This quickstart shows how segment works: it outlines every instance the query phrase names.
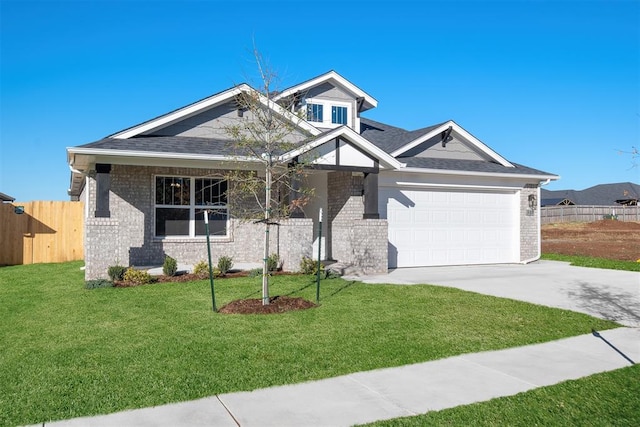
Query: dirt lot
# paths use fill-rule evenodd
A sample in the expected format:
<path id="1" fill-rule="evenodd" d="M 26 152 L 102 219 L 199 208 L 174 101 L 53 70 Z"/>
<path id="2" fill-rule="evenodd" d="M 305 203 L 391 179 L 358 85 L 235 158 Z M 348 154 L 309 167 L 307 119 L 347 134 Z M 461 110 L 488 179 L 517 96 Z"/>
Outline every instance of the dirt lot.
<path id="1" fill-rule="evenodd" d="M 633 261 L 640 259 L 640 223 L 611 220 L 603 220 L 589 223 L 570 223 L 548 224 L 542 226 L 542 253 L 555 253 L 569 255 L 578 255 L 599 257 L 611 259 Z"/>

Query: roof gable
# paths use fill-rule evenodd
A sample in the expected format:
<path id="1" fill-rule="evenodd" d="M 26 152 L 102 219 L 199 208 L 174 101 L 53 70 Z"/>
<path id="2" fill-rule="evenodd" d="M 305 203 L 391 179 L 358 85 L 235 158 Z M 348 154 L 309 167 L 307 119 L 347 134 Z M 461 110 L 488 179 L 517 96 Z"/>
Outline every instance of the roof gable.
<path id="1" fill-rule="evenodd" d="M 377 100 L 347 80 L 336 72 L 332 70 L 331 71 L 286 89 L 273 98 L 277 102 L 300 93 L 306 94 L 312 92 L 314 88 L 328 84 L 337 88 L 350 95 L 359 102 L 358 111 L 364 111 L 377 107 Z"/>
<path id="2" fill-rule="evenodd" d="M 291 160 L 299 156 L 306 156 L 311 164 L 328 164 L 350 166 L 363 166 L 363 162 L 369 162 L 365 158 L 371 159 L 379 163 L 380 167 L 388 169 L 398 169 L 404 167 L 402 163 L 374 145 L 347 126 L 341 126 L 313 139 L 307 143 L 281 156 L 282 161 Z"/>
<path id="3" fill-rule="evenodd" d="M 446 134 L 446 131 L 430 138 L 417 145 L 413 148 L 405 152 L 397 158 L 414 157 L 434 158 L 449 159 L 491 161 L 491 159 L 475 150 L 458 137 L 453 135 L 449 134 L 446 141 L 443 138 L 443 133 Z"/>
<path id="4" fill-rule="evenodd" d="M 438 174 L 509 176 L 525 178 L 544 179 L 558 179 L 558 176 L 532 168 L 507 161 L 467 132 L 454 122 L 450 121 L 412 131 L 392 126 L 366 118 L 361 118 L 361 135 L 382 150 L 396 157 L 404 166 L 404 171 Z M 447 139 L 445 147 L 441 147 L 445 135 Z M 451 125 L 451 132 L 447 132 Z"/>
<path id="5" fill-rule="evenodd" d="M 241 84 L 234 87 L 218 93 L 186 106 L 109 136 L 110 138 L 121 139 L 126 139 L 142 135 L 162 134 L 161 130 L 171 127 L 179 127 L 181 122 L 185 124 L 185 129 L 189 127 L 188 120 L 194 120 L 193 118 L 197 116 L 203 117 L 202 115 L 213 109 L 220 108 L 225 105 L 230 105 L 235 102 L 235 98 L 243 93 L 257 91 L 246 84 Z M 262 103 L 265 108 L 271 108 L 283 118 L 294 123 L 301 129 L 313 135 L 317 135 L 322 132 L 306 121 L 298 118 L 298 117 L 267 98 L 263 95 L 258 93 L 257 99 Z M 202 136 L 200 135 L 187 135 L 190 136 Z"/>
<path id="6" fill-rule="evenodd" d="M 239 109 L 236 101 L 233 98 L 223 103 L 216 105 L 170 125 L 160 128 L 150 133 L 134 137 L 137 138 L 144 136 L 173 136 L 216 139 L 231 140 L 230 128 L 234 126 L 243 126 L 246 122 L 254 120 L 254 112 L 249 110 Z M 289 133 L 282 138 L 292 143 L 300 142 L 309 137 L 309 132 L 305 131 L 299 127 L 293 127 Z"/>
<path id="7" fill-rule="evenodd" d="M 456 123 L 450 120 L 438 126 L 427 129 L 427 131 L 416 137 L 390 154 L 395 157 L 419 157 L 451 159 L 482 160 L 497 163 L 505 167 L 513 167 L 515 166 L 472 135 Z M 447 150 L 447 144 L 455 140 L 452 149 Z M 439 142 L 442 149 L 433 147 Z"/>

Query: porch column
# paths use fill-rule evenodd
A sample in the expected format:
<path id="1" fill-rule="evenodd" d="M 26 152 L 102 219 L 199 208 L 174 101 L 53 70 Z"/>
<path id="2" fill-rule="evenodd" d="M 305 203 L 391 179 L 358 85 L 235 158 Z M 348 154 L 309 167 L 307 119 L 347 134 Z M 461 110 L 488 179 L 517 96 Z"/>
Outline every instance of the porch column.
<path id="1" fill-rule="evenodd" d="M 96 218 L 110 218 L 109 202 L 110 182 L 110 176 L 111 164 L 96 164 L 96 209 L 94 214 Z"/>
<path id="2" fill-rule="evenodd" d="M 297 176 L 296 171 L 296 167 L 295 163 L 290 163 L 290 192 L 289 197 L 293 207 L 289 217 L 294 218 L 303 218 L 305 217 L 304 213 L 301 208 L 296 205 L 295 202 L 300 196 L 299 190 L 301 185 L 300 180 Z"/>
<path id="3" fill-rule="evenodd" d="M 366 173 L 364 179 L 364 212 L 363 219 L 379 219 L 378 204 L 378 173 Z"/>

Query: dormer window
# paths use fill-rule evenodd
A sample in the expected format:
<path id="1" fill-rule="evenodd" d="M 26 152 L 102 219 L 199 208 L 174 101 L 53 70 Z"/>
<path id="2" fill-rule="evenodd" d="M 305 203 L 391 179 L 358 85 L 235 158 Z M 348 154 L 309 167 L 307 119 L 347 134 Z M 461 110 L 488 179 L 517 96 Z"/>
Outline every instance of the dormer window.
<path id="1" fill-rule="evenodd" d="M 323 104 L 309 103 L 307 105 L 307 120 L 310 121 L 323 123 Z"/>
<path id="2" fill-rule="evenodd" d="M 337 124 L 346 125 L 348 122 L 347 107 L 336 106 L 332 106 L 332 123 Z"/>
<path id="3" fill-rule="evenodd" d="M 306 100 L 306 115 L 307 121 L 314 123 L 317 127 L 324 128 L 334 128 L 342 125 L 353 126 L 351 115 L 354 107 L 351 103 L 330 99 L 316 98 Z M 325 110 L 331 114 L 324 115 Z"/>

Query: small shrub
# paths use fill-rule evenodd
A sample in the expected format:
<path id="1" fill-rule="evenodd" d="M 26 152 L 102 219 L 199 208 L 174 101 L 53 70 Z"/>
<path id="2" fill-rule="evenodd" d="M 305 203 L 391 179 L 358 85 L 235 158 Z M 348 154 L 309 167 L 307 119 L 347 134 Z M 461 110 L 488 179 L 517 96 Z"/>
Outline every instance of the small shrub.
<path id="1" fill-rule="evenodd" d="M 260 276 L 262 276 L 263 272 L 263 269 L 261 268 L 254 268 L 249 271 L 249 277 L 254 278 Z"/>
<path id="2" fill-rule="evenodd" d="M 197 276 L 198 278 L 203 279 L 208 278 L 209 274 L 209 266 L 207 262 L 203 260 L 200 261 L 194 265 L 193 270 L 193 274 Z"/>
<path id="3" fill-rule="evenodd" d="M 108 276 L 110 277 L 111 281 L 122 281 L 124 277 L 124 275 L 127 269 L 126 267 L 118 265 L 113 265 L 115 266 L 110 266 L 108 269 Z"/>
<path id="4" fill-rule="evenodd" d="M 193 274 L 197 276 L 200 279 L 209 279 L 209 263 L 203 260 L 195 264 L 193 268 Z M 220 268 L 213 266 L 213 277 L 220 277 L 222 274 Z"/>
<path id="5" fill-rule="evenodd" d="M 125 273 L 123 279 L 127 282 L 138 285 L 151 283 L 154 281 L 152 277 L 148 272 L 141 270 L 136 270 L 132 267 L 129 267 Z"/>
<path id="6" fill-rule="evenodd" d="M 267 259 L 267 266 L 268 271 L 277 271 L 280 267 L 280 262 L 279 255 L 275 253 L 272 253 Z"/>
<path id="7" fill-rule="evenodd" d="M 217 266 L 219 270 L 221 275 L 224 275 L 232 269 L 233 265 L 233 261 L 231 257 L 225 256 L 221 256 L 218 261 Z"/>
<path id="8" fill-rule="evenodd" d="M 167 276 L 173 276 L 176 274 L 177 270 L 177 260 L 169 256 L 166 256 L 163 265 L 163 274 Z"/>
<path id="9" fill-rule="evenodd" d="M 104 279 L 98 279 L 94 280 L 90 280 L 85 282 L 85 288 L 88 289 L 106 288 L 113 287 L 114 285 L 112 281 Z"/>
<path id="10" fill-rule="evenodd" d="M 340 278 L 341 276 L 341 274 L 335 270 L 327 270 L 325 273 L 325 278 L 328 279 L 333 279 Z"/>
<path id="11" fill-rule="evenodd" d="M 316 275 L 318 270 L 318 262 L 309 257 L 305 256 L 300 260 L 300 273 L 308 275 Z M 320 263 L 320 271 L 321 275 L 324 275 L 325 269 L 324 265 Z"/>

